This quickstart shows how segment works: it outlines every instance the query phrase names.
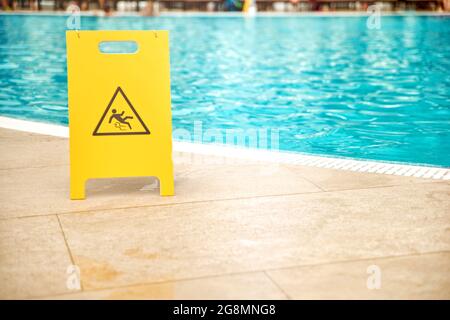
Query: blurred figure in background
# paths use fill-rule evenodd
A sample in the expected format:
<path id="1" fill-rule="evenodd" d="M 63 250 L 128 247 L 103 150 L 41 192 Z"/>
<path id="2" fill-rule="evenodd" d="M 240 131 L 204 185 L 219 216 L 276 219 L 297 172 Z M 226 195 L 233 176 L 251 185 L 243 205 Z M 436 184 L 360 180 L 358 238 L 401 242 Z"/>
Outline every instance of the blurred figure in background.
<path id="1" fill-rule="evenodd" d="M 320 4 L 315 0 L 309 0 L 310 4 L 311 11 L 319 11 L 320 7 Z"/>
<path id="2" fill-rule="evenodd" d="M 224 5 L 225 12 L 226 11 L 242 11 L 243 7 L 244 0 L 225 0 Z"/>
<path id="3" fill-rule="evenodd" d="M 113 12 L 112 11 L 112 7 L 109 1 L 105 1 L 107 2 L 104 2 L 103 9 L 105 13 L 106 16 L 111 16 Z"/>
<path id="4" fill-rule="evenodd" d="M 292 6 L 295 10 L 298 10 L 299 6 L 299 4 L 300 0 L 290 0 L 290 2 Z"/>
<path id="5" fill-rule="evenodd" d="M 155 16 L 159 15 L 159 1 L 149 0 L 147 2 L 147 4 L 143 11 L 143 15 L 146 16 Z"/>
<path id="6" fill-rule="evenodd" d="M 99 8 L 99 9 L 103 10 L 105 15 L 108 16 L 112 15 L 112 10 L 113 8 L 110 2 L 106 0 L 98 0 Z"/>
<path id="7" fill-rule="evenodd" d="M 24 4 L 22 2 L 20 6 L 18 3 L 20 1 L 14 0 L 2 0 L 0 1 L 1 5 L 1 8 L 5 11 L 11 10 L 15 10 L 18 8 L 16 7 L 23 8 Z M 29 7 L 24 7 L 30 10 L 38 10 L 38 1 L 36 0 L 29 0 L 28 3 Z"/>
<path id="8" fill-rule="evenodd" d="M 12 0 L 1 0 L 2 10 L 8 11 L 6 10 L 12 10 L 14 6 L 14 4 Z"/>
<path id="9" fill-rule="evenodd" d="M 450 0 L 443 0 L 442 7 L 443 5 L 443 10 L 446 11 L 450 11 Z"/>

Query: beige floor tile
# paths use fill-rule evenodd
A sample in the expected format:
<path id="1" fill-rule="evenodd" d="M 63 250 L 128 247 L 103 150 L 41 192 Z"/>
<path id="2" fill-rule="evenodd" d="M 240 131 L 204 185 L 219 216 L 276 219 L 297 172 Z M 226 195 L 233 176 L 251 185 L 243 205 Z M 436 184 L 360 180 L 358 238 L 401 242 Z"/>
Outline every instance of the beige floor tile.
<path id="1" fill-rule="evenodd" d="M 12 141 L 4 142 L 5 139 L 0 139 L 0 152 L 2 156 L 0 158 L 0 170 L 40 167 L 60 165 L 68 165 L 69 161 L 69 154 L 68 141 L 61 139 L 49 139 L 31 143 L 23 141 Z"/>
<path id="2" fill-rule="evenodd" d="M 66 284 L 67 278 L 66 271 L 71 262 L 56 216 L 41 217 L 5 220 L 0 221 L 0 299 L 26 298 L 57 294 L 67 292 Z"/>
<path id="3" fill-rule="evenodd" d="M 269 275 L 292 299 L 450 299 L 450 252 L 442 253 L 419 255 L 394 258 L 376 259 L 363 261 L 351 262 L 269 271 Z"/>
<path id="4" fill-rule="evenodd" d="M 286 295 L 263 273 L 258 273 L 252 273 L 236 275 L 228 275 L 213 277 L 164 283 L 143 285 L 94 291 L 86 291 L 74 294 L 64 295 L 48 298 L 53 299 L 142 299 L 228 299 L 286 299 Z"/>
<path id="5" fill-rule="evenodd" d="M 129 209 L 62 215 L 61 220 L 76 263 L 82 269 L 82 281 L 87 289 L 101 288 L 150 282 L 175 280 L 237 272 L 254 271 L 315 263 L 450 250 L 450 208 L 449 185 L 445 183 L 431 183 L 385 188 L 248 199 Z"/>
<path id="6" fill-rule="evenodd" d="M 268 166 L 264 164 L 231 164 L 224 166 L 212 164 L 190 165 L 181 163 L 175 165 L 175 189 L 176 195 L 172 197 L 160 197 L 157 182 L 152 178 L 137 178 L 92 180 L 87 183 L 87 200 L 69 201 L 69 166 L 57 166 L 41 168 L 31 168 L 11 170 L 0 170 L 0 198 L 9 200 L 0 202 L 0 218 L 6 218 L 45 214 L 116 208 L 121 208 L 211 200 L 283 194 L 315 192 L 321 191 L 318 187 L 283 167 L 277 168 L 276 176 L 268 171 Z"/>
<path id="7" fill-rule="evenodd" d="M 17 168 L 36 167 L 41 167 L 45 166 L 67 164 L 69 163 L 68 144 L 68 140 L 61 138 L 18 131 L 5 129 L 0 128 L 0 156 L 0 170 Z"/>
<path id="8" fill-rule="evenodd" d="M 322 189 L 327 191 L 331 191 L 355 189 L 370 188 L 374 187 L 389 186 L 402 185 L 414 183 L 421 183 L 438 182 L 443 180 L 427 179 L 392 175 L 368 173 L 364 173 L 344 170 L 326 169 L 302 166 L 292 166 L 291 170 L 295 171 L 302 176 Z"/>
<path id="9" fill-rule="evenodd" d="M 0 128 L 0 140 L 5 140 L 1 142 L 12 141 L 21 141 L 26 142 L 33 141 L 33 142 L 51 139 L 60 139 L 62 138 L 52 136 L 37 134 L 23 131 Z"/>
<path id="10" fill-rule="evenodd" d="M 5 169 L 51 166 L 64 164 L 68 165 L 69 159 L 68 139 L 30 133 L 0 128 L 0 152 L 2 156 L 0 158 L 0 170 Z"/>

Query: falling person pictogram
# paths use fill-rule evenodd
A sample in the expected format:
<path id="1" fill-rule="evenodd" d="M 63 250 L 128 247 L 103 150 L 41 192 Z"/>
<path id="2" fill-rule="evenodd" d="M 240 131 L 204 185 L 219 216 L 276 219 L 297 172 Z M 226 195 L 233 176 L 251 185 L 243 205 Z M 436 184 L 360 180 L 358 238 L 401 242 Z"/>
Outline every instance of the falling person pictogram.
<path id="1" fill-rule="evenodd" d="M 115 92 L 94 130 L 93 135 L 95 136 L 118 135 L 122 135 L 126 134 L 131 135 L 137 135 L 150 134 L 150 131 L 137 112 L 124 92 L 119 86 Z"/>
<path id="2" fill-rule="evenodd" d="M 119 122 L 114 125 L 117 127 L 121 130 L 123 130 L 123 128 L 121 124 L 125 124 L 129 127 L 130 131 L 132 128 L 129 122 L 125 121 L 134 117 L 128 116 L 123 117 L 125 111 L 123 111 L 119 114 L 118 114 L 116 109 L 112 109 L 112 114 L 109 119 L 109 123 L 111 123 L 113 119 Z"/>

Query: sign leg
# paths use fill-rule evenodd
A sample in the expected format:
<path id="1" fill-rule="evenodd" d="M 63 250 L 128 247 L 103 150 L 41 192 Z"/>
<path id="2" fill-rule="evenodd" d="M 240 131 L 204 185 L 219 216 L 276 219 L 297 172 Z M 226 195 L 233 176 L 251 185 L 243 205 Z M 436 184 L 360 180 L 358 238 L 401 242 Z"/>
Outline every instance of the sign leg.
<path id="1" fill-rule="evenodd" d="M 86 180 L 84 179 L 75 179 L 72 177 L 70 181 L 70 198 L 73 200 L 81 200 L 85 199 L 85 184 Z"/>
<path id="2" fill-rule="evenodd" d="M 173 173 L 169 173 L 167 174 L 159 177 L 160 183 L 160 195 L 163 196 L 173 196 L 174 194 L 174 180 Z"/>

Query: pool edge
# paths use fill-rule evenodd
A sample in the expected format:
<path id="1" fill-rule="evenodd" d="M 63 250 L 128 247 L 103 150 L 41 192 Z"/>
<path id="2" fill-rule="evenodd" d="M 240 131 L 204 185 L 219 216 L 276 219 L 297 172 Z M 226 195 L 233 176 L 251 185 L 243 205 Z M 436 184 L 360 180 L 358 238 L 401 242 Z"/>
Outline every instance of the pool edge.
<path id="1" fill-rule="evenodd" d="M 177 152 L 183 152 L 202 155 L 217 156 L 228 158 L 285 164 L 303 165 L 306 166 L 367 173 L 375 173 L 420 178 L 425 178 L 441 180 L 450 180 L 450 168 L 437 167 L 411 164 L 402 164 L 383 161 L 364 160 L 302 154 L 279 151 L 251 149 L 237 146 L 217 145 L 211 145 L 188 142 L 174 141 L 173 146 L 173 150 Z M 23 120 L 0 116 L 0 128 L 9 129 L 64 138 L 68 138 L 69 134 L 68 127 L 52 124 Z"/>

